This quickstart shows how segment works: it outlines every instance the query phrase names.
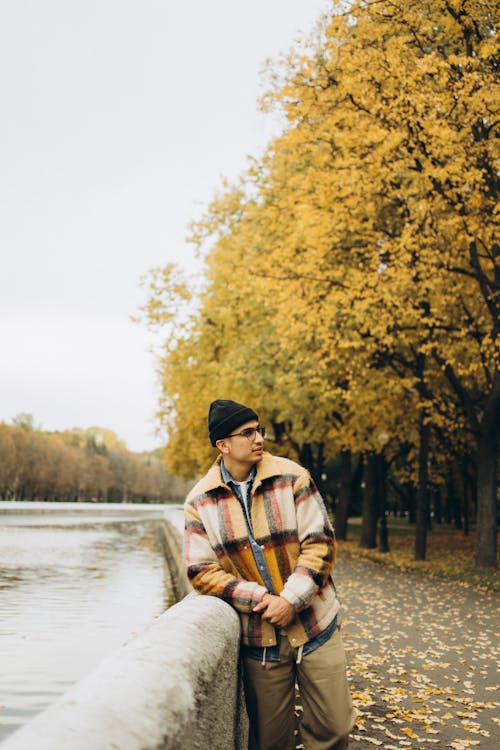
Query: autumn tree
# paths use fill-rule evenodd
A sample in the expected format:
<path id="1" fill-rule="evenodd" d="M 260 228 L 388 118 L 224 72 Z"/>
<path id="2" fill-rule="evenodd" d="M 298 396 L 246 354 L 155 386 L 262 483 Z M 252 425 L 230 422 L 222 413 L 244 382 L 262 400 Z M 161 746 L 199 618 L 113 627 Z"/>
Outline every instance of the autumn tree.
<path id="1" fill-rule="evenodd" d="M 419 452 L 425 464 L 428 425 L 441 452 L 466 429 L 475 437 L 478 474 L 478 564 L 496 563 L 495 476 L 499 426 L 498 369 L 498 255 L 496 211 L 498 183 L 495 162 L 498 156 L 497 35 L 498 3 L 376 3 L 353 4 L 348 14 L 335 15 L 326 29 L 325 40 L 315 58 L 298 58 L 286 82 L 274 95 L 292 126 L 275 148 L 274 161 L 299 153 L 306 168 L 297 169 L 297 163 L 281 172 L 294 175 L 299 187 L 283 205 L 284 189 L 280 192 L 279 214 L 289 225 L 279 237 L 285 239 L 272 261 L 307 282 L 319 271 L 336 287 L 327 299 L 333 316 L 338 309 L 348 310 L 357 336 L 361 337 L 367 366 L 399 371 L 416 395 Z M 337 327 L 341 338 L 330 338 L 335 352 L 345 339 L 346 325 Z M 367 384 L 376 400 L 380 396 Z M 311 295 L 304 304 L 303 319 Z"/>
<path id="2" fill-rule="evenodd" d="M 128 451 L 125 445 L 112 431 L 100 428 L 79 429 L 50 433 L 35 428 L 32 420 L 28 422 L 24 419 L 11 426 L 0 422 L 0 496 L 4 499 L 54 501 L 78 501 L 91 500 L 117 502 L 162 502 L 174 499 L 182 499 L 186 491 L 186 484 L 167 474 L 158 452 L 149 452 L 138 454 Z"/>
<path id="3" fill-rule="evenodd" d="M 273 71 L 265 104 L 282 112 L 284 130 L 235 186 L 226 186 L 194 228 L 193 237 L 205 259 L 204 281 L 189 314 L 182 316 L 162 358 L 163 400 L 160 415 L 169 430 L 168 456 L 174 467 L 193 473 L 208 456 L 205 421 L 209 401 L 223 395 L 262 404 L 263 417 L 274 427 L 276 441 L 303 460 L 305 456 L 318 465 L 340 452 L 362 454 L 368 466 L 379 455 L 403 483 L 418 489 L 416 556 L 424 558 L 429 485 L 444 486 L 450 463 L 474 451 L 477 470 L 477 565 L 496 565 L 496 466 L 500 425 L 500 383 L 498 369 L 498 246 L 497 242 L 498 150 L 498 3 L 443 0 L 404 2 L 379 1 L 335 7 L 310 48 L 293 53 Z M 170 267 L 150 297 L 148 313 L 159 324 L 172 320 L 172 299 L 181 298 Z"/>

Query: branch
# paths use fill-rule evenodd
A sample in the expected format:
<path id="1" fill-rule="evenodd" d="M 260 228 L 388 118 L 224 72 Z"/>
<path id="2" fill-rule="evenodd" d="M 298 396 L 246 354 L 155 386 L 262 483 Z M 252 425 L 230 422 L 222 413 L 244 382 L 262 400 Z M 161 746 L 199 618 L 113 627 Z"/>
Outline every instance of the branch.
<path id="1" fill-rule="evenodd" d="M 267 273 L 260 271 L 254 271 L 254 275 L 258 277 L 263 278 L 284 281 L 301 281 L 299 280 L 313 281 L 329 285 L 330 287 L 334 286 L 345 290 L 349 290 L 347 286 L 341 282 L 323 277 L 318 277 L 292 272 L 282 275 Z"/>
<path id="2" fill-rule="evenodd" d="M 470 422 L 473 433 L 479 433 L 480 427 L 478 419 L 474 409 L 473 401 L 467 391 L 462 385 L 452 366 L 440 357 L 438 353 L 434 349 L 433 353 L 433 357 L 443 370 L 447 378 L 463 407 L 464 411 Z"/>
<path id="3" fill-rule="evenodd" d="M 482 349 L 483 334 L 479 328 L 477 328 L 475 319 L 469 310 L 464 300 L 460 296 L 460 301 L 466 316 L 472 336 L 478 346 L 479 353 L 487 381 L 490 386 L 492 385 L 492 377 L 488 366 L 483 348 Z"/>
<path id="4" fill-rule="evenodd" d="M 477 245 L 475 241 L 471 241 L 469 245 L 470 257 L 472 267 L 475 269 L 479 285 L 484 299 L 490 313 L 494 321 L 498 321 L 499 315 L 498 306 L 495 304 L 494 299 L 490 293 L 488 288 L 492 285 L 490 280 L 484 273 L 481 267 L 478 255 Z"/>
<path id="5" fill-rule="evenodd" d="M 469 270 L 454 266 L 445 266 L 447 265 L 441 267 L 447 271 L 458 274 L 463 275 L 474 280 L 478 280 L 478 273 L 470 271 Z M 488 277 L 483 274 L 484 281 L 492 287 L 496 289 L 500 290 L 500 284 L 497 284 L 494 280 L 490 280 Z"/>

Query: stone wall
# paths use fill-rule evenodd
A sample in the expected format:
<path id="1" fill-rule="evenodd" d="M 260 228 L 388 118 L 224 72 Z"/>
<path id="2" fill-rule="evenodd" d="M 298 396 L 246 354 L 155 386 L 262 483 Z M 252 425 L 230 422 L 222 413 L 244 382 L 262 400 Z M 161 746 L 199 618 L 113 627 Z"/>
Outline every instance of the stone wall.
<path id="1" fill-rule="evenodd" d="M 238 662 L 240 626 L 236 612 L 221 600 L 191 593 L 164 613 L 142 634 L 109 656 L 94 670 L 48 708 L 2 743 L 3 750 L 131 750 L 247 750 L 248 723 L 244 706 Z M 177 571 L 179 596 L 189 587 L 183 571 L 179 533 L 166 521 L 163 547 L 170 566 Z"/>
<path id="2" fill-rule="evenodd" d="M 182 555 L 182 539 L 179 532 L 172 522 L 167 517 L 163 521 L 159 531 L 166 564 L 171 582 L 175 600 L 179 601 L 191 591 L 191 587 L 188 581 Z"/>

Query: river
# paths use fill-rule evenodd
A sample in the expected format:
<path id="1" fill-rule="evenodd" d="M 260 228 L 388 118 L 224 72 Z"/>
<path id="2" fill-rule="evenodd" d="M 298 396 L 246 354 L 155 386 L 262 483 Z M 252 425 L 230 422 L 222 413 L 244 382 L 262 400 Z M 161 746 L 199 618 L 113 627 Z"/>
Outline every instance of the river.
<path id="1" fill-rule="evenodd" d="M 111 505 L 0 502 L 0 741 L 52 702 L 71 685 L 90 670 L 106 655 L 142 631 L 174 601 L 168 572 L 165 567 L 157 530 L 165 511 L 176 525 L 180 525 L 180 509 L 171 506 Z"/>

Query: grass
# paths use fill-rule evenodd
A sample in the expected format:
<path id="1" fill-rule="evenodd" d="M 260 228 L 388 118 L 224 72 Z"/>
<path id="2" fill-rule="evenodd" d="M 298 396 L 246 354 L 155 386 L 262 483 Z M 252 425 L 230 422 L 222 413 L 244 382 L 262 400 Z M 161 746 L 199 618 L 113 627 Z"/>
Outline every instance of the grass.
<path id="1" fill-rule="evenodd" d="M 366 559 L 402 570 L 410 570 L 456 582 L 485 591 L 500 591 L 500 573 L 498 569 L 482 569 L 474 567 L 475 532 L 471 531 L 468 535 L 447 525 L 434 524 L 433 529 L 427 533 L 426 561 L 418 561 L 414 560 L 415 524 L 409 524 L 407 520 L 389 518 L 388 522 L 389 532 L 389 553 L 382 553 L 376 549 L 366 549 L 359 546 L 361 526 L 360 519 L 350 519 L 348 527 L 348 541 L 339 541 L 338 553 Z"/>

